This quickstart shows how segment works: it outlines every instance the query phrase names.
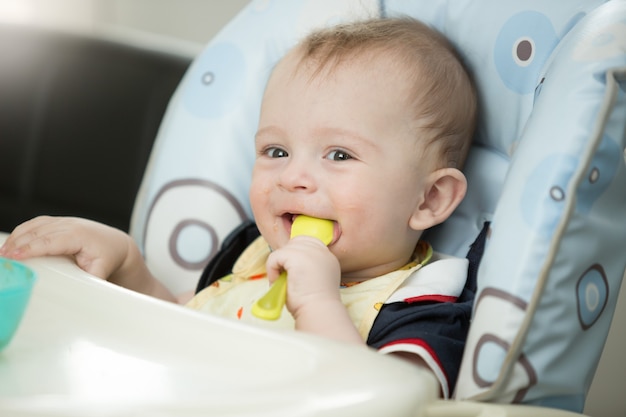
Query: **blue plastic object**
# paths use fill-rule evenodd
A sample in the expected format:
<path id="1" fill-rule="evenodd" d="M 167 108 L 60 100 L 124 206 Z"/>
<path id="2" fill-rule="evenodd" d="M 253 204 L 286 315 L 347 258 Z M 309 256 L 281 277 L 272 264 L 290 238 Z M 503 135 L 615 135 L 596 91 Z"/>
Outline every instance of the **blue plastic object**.
<path id="1" fill-rule="evenodd" d="M 16 261 L 3 258 L 0 258 L 0 350 L 3 350 L 9 343 L 18 327 L 30 298 L 33 286 L 36 280 L 36 275 L 33 270 L 21 263 Z"/>

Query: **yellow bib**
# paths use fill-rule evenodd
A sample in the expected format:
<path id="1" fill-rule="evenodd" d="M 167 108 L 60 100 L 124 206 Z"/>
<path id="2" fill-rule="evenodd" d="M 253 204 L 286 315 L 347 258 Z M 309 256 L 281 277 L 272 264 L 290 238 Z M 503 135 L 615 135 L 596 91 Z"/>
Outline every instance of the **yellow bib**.
<path id="1" fill-rule="evenodd" d="M 188 307 L 220 316 L 275 329 L 295 329 L 294 320 L 285 307 L 279 319 L 274 321 L 262 320 L 250 314 L 251 306 L 268 291 L 269 285 L 266 275 L 265 264 L 270 252 L 269 247 L 263 238 L 259 237 L 240 255 L 233 268 L 233 273 L 215 282 L 197 294 L 187 305 Z M 382 305 L 392 295 L 405 279 L 428 262 L 432 254 L 432 248 L 425 242 L 419 242 L 414 255 L 414 260 L 402 269 L 340 289 L 341 298 L 348 311 L 350 317 L 365 342 L 376 317 Z"/>

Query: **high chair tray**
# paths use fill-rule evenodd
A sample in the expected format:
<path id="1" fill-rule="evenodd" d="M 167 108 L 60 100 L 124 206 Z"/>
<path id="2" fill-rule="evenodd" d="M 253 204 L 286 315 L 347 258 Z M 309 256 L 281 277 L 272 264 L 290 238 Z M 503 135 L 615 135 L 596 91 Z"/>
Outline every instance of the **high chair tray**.
<path id="1" fill-rule="evenodd" d="M 207 415 L 292 417 L 301 415 L 346 416 L 414 416 L 421 407 L 436 400 L 437 386 L 431 374 L 365 348 L 341 344 L 295 332 L 275 332 L 213 317 L 129 291 L 91 276 L 78 268 L 67 258 L 51 257 L 28 260 L 23 262 L 36 271 L 38 279 L 25 315 L 13 340 L 0 355 L 0 416 L 184 416 Z"/>

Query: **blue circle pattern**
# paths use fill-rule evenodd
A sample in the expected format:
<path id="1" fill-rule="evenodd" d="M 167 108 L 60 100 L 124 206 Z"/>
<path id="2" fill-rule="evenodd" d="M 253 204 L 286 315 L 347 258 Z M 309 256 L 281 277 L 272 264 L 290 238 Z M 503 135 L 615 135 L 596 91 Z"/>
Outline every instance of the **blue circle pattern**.
<path id="1" fill-rule="evenodd" d="M 532 11 L 524 11 L 513 16 L 505 22 L 496 39 L 494 57 L 495 65 L 502 81 L 511 90 L 520 94 L 527 94 L 534 91 L 539 73 L 547 58 L 558 42 L 558 38 L 549 18 L 540 12 Z"/>
<path id="2" fill-rule="evenodd" d="M 579 318 L 581 322 L 581 326 L 585 329 L 590 328 L 600 316 L 604 309 L 608 300 L 609 289 L 607 285 L 606 277 L 602 268 L 598 266 L 592 266 L 583 274 L 578 283 L 577 297 L 578 305 Z"/>
<path id="3" fill-rule="evenodd" d="M 622 159 L 622 151 L 615 141 L 605 134 L 596 152 L 591 160 L 589 168 L 578 189 L 577 200 L 577 210 L 585 215 L 591 212 L 593 205 L 606 191 L 614 179 Z"/>
<path id="4" fill-rule="evenodd" d="M 527 223 L 535 230 L 548 237 L 553 234 L 559 221 L 563 215 L 568 184 L 574 171 L 578 164 L 577 158 L 567 155 L 555 154 L 548 156 L 536 166 L 534 171 L 530 175 L 522 193 L 521 203 L 522 207 L 522 214 Z M 551 178 L 547 182 L 545 178 Z M 560 168 L 555 171 L 555 167 Z"/>
<path id="5" fill-rule="evenodd" d="M 246 62 L 241 50 L 236 45 L 225 42 L 213 45 L 206 49 L 204 53 L 199 56 L 186 76 L 189 80 L 184 87 L 182 99 L 186 109 L 192 114 L 200 118 L 218 118 L 228 111 L 237 101 L 243 99 L 244 84 L 242 81 L 246 72 Z"/>

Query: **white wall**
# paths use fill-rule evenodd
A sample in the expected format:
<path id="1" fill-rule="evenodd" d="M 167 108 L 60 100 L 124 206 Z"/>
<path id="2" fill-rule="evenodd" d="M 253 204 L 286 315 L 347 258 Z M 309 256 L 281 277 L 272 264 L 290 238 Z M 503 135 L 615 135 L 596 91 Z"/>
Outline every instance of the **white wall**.
<path id="1" fill-rule="evenodd" d="M 205 43 L 249 1 L 247 0 L 0 0 L 0 20 L 22 23 L 30 23 L 61 28 L 67 30 L 91 31 L 106 30 L 136 30 L 151 34 L 156 34 L 201 44 Z"/>

